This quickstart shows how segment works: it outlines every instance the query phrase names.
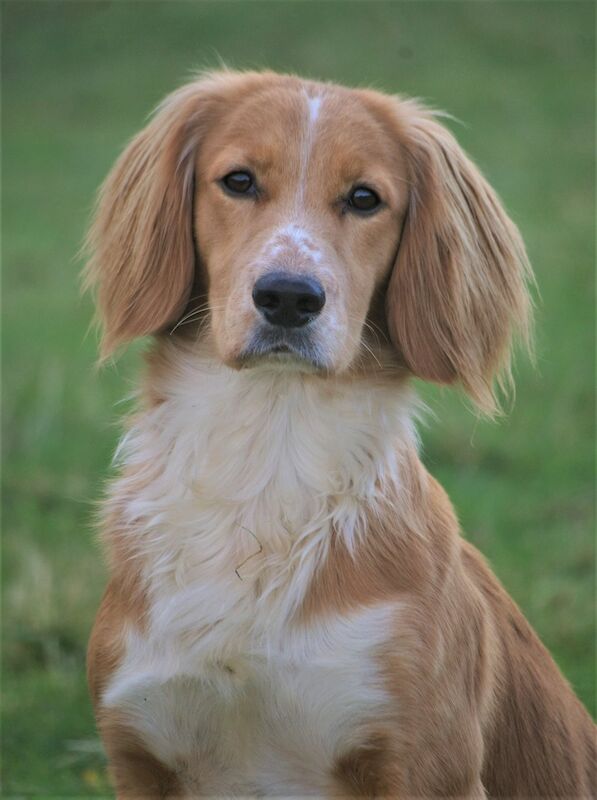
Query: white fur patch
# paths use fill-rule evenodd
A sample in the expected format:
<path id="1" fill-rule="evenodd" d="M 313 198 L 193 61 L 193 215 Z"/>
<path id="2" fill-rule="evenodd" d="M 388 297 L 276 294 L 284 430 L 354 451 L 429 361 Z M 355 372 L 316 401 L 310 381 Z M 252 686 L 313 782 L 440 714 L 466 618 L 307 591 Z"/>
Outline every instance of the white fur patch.
<path id="1" fill-rule="evenodd" d="M 347 389 L 302 373 L 268 366 L 237 372 L 215 364 L 192 352 L 172 347 L 172 368 L 161 389 L 166 401 L 142 415 L 123 442 L 118 455 L 133 475 L 119 479 L 114 494 L 146 556 L 151 611 L 146 635 L 129 630 L 125 660 L 111 681 L 102 702 L 125 710 L 155 755 L 177 769 L 191 754 L 201 773 L 202 794 L 320 793 L 335 756 L 350 745 L 360 725 L 373 721 L 382 708 L 384 697 L 376 667 L 376 649 L 388 637 L 395 606 L 364 609 L 352 617 L 321 619 L 306 629 L 295 618 L 318 565 L 326 558 L 333 528 L 352 550 L 363 533 L 366 512 L 374 509 L 386 485 L 400 485 L 398 444 L 416 439 L 410 416 L 411 398 L 406 389 L 352 383 Z M 191 792 L 194 773 L 187 771 Z"/>
<path id="2" fill-rule="evenodd" d="M 202 796 L 260 795 L 325 795 L 336 759 L 359 743 L 365 725 L 380 722 L 389 703 L 375 662 L 380 646 L 389 636 L 397 608 L 381 605 L 344 618 L 335 616 L 303 630 L 292 626 L 276 642 L 244 616 L 237 617 L 234 638 L 228 641 L 225 656 L 207 640 L 185 649 L 175 636 L 165 637 L 163 631 L 145 639 L 129 634 L 126 660 L 103 701 L 124 711 L 153 754 L 173 769 L 180 770 L 188 790 L 200 785 Z"/>
<path id="3" fill-rule="evenodd" d="M 318 118 L 321 106 L 322 99 L 319 95 L 315 97 L 308 97 L 309 117 L 310 124 L 313 125 L 315 124 Z"/>
<path id="4" fill-rule="evenodd" d="M 293 256 L 297 255 L 307 263 L 320 264 L 323 258 L 322 252 L 310 232 L 306 228 L 292 222 L 274 229 L 265 246 L 262 258 L 267 261 L 271 261 L 286 255 L 292 263 Z"/>
<path id="5" fill-rule="evenodd" d="M 302 143 L 300 173 L 300 177 L 298 185 L 297 202 L 297 211 L 301 212 L 305 202 L 305 190 L 307 182 L 309 165 L 312 150 L 315 137 L 315 132 L 323 103 L 323 97 L 319 95 L 311 96 L 305 90 L 304 95 L 306 103 L 306 121 L 302 136 Z"/>

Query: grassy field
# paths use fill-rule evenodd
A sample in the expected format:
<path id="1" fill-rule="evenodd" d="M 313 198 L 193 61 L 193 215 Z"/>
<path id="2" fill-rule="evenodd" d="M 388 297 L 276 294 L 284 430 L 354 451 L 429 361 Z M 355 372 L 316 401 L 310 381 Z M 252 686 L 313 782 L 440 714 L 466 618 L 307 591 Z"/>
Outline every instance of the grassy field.
<path id="1" fill-rule="evenodd" d="M 583 2 L 284 2 L 3 2 L 3 359 L 4 377 L 3 634 L 4 796 L 88 796 L 108 793 L 103 756 L 95 732 L 84 680 L 84 646 L 106 575 L 90 524 L 118 434 L 119 399 L 128 395 L 136 358 L 129 353 L 115 368 L 99 373 L 94 369 L 95 338 L 87 333 L 91 312 L 90 301 L 79 299 L 77 253 L 96 188 L 122 146 L 139 127 L 154 104 L 196 68 L 224 61 L 240 68 L 266 66 L 421 96 L 466 123 L 453 129 L 495 185 L 524 234 L 538 279 L 537 370 L 520 362 L 516 407 L 500 424 L 478 422 L 454 392 L 422 389 L 435 413 L 422 432 L 425 462 L 450 492 L 467 535 L 479 546 L 552 652 L 584 702 L 594 713 L 593 368 L 593 120 L 594 6 Z"/>

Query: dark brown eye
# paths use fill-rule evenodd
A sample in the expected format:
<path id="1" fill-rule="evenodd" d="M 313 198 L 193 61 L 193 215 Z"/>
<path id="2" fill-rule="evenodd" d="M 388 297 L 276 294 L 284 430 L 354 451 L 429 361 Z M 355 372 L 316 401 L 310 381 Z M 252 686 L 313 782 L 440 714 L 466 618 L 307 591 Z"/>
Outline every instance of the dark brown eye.
<path id="1" fill-rule="evenodd" d="M 248 171 L 233 171 L 222 178 L 221 183 L 223 186 L 229 193 L 241 195 L 245 195 L 254 190 L 254 178 Z"/>
<path id="2" fill-rule="evenodd" d="M 373 190 L 363 186 L 357 186 L 350 194 L 348 198 L 348 206 L 353 210 L 366 213 L 374 211 L 380 206 L 381 202 L 380 198 Z"/>

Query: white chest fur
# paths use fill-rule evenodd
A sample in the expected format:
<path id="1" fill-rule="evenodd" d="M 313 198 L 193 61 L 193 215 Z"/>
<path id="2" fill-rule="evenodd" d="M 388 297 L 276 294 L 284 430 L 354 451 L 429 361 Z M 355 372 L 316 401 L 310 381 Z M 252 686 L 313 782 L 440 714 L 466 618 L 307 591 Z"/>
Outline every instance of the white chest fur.
<path id="1" fill-rule="evenodd" d="M 331 618 L 302 629 L 292 628 L 276 643 L 266 633 L 260 637 L 246 619 L 240 621 L 233 640 L 221 641 L 222 649 L 199 641 L 186 648 L 181 640 L 143 638 L 130 634 L 126 659 L 103 701 L 122 710 L 150 749 L 163 762 L 180 773 L 190 793 L 195 787 L 207 796 L 262 795 L 294 796 L 323 795 L 330 791 L 333 767 L 337 759 L 367 738 L 367 726 L 377 724 L 389 707 L 377 660 L 380 647 L 390 634 L 397 608 L 381 605 L 351 616 Z"/>
<path id="2" fill-rule="evenodd" d="M 234 373 L 178 353 L 165 390 L 166 402 L 144 415 L 125 439 L 120 452 L 130 474 L 116 485 L 116 499 L 145 558 L 151 610 L 146 633 L 128 630 L 125 659 L 107 687 L 103 703 L 123 710 L 155 755 L 184 774 L 191 792 L 200 775 L 202 794 L 222 795 L 265 794 L 300 795 L 325 793 L 335 758 L 362 740 L 362 730 L 382 713 L 385 699 L 376 654 L 390 634 L 396 607 L 372 606 L 346 616 L 325 613 L 308 624 L 298 622 L 295 613 L 328 549 L 333 529 L 351 549 L 363 533 L 364 518 L 387 483 L 400 482 L 397 443 L 414 440 L 405 390 L 385 387 L 334 387 L 328 382 L 277 370 Z"/>

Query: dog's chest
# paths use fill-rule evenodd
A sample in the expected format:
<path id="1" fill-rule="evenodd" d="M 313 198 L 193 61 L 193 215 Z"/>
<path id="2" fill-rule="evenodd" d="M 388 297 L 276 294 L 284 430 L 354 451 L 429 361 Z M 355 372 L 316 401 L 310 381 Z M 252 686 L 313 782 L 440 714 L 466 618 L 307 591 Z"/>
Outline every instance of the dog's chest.
<path id="1" fill-rule="evenodd" d="M 340 757 L 368 737 L 367 731 L 378 722 L 389 704 L 379 660 L 381 646 L 389 639 L 395 609 L 391 606 L 378 606 L 345 616 L 333 615 L 305 625 L 289 627 L 283 635 L 270 635 L 247 615 L 240 614 L 236 625 L 224 620 L 220 634 L 215 635 L 218 625 L 197 639 L 190 635 L 152 640 L 151 636 L 129 635 L 126 657 L 106 693 L 104 704 L 124 712 L 153 755 L 177 773 L 190 794 L 197 791 L 210 796 L 321 795 L 330 791 L 334 766 Z"/>
<path id="2" fill-rule="evenodd" d="M 340 534 L 347 552 L 366 534 L 368 513 L 376 508 L 379 485 L 398 480 L 394 441 L 407 441 L 410 429 L 402 398 L 387 410 L 384 391 L 324 395 L 298 378 L 206 375 L 181 364 L 177 397 L 146 415 L 123 444 L 124 460 L 135 466 L 131 480 L 124 477 L 119 486 L 126 524 L 139 533 L 151 603 L 145 632 L 128 631 L 124 658 L 112 677 L 102 702 L 122 713 L 156 757 L 179 775 L 191 796 L 321 795 L 329 793 L 335 764 L 345 754 L 366 740 L 389 704 L 382 677 L 381 651 L 392 635 L 395 606 L 362 607 L 351 613 L 334 612 L 332 602 L 312 620 L 299 622 L 305 598 L 321 564 L 329 557 L 332 537 Z"/>

